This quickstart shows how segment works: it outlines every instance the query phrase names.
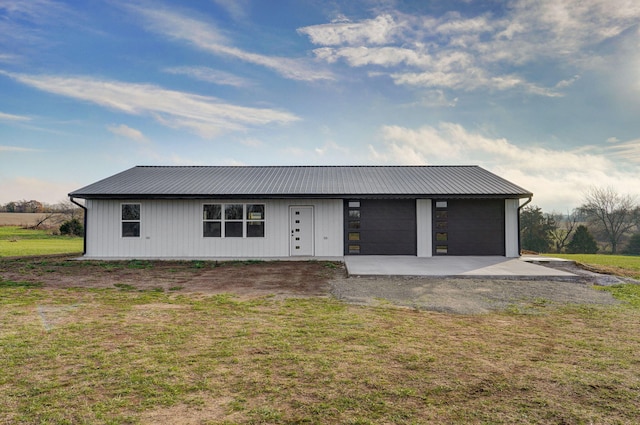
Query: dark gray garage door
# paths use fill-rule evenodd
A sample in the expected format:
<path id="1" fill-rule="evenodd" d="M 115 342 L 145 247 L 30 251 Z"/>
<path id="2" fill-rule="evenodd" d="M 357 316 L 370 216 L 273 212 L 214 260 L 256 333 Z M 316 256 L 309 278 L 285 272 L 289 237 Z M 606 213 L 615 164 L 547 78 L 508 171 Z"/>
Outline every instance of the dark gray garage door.
<path id="1" fill-rule="evenodd" d="M 345 200 L 345 255 L 416 255 L 416 219 L 415 200 Z"/>
<path id="2" fill-rule="evenodd" d="M 496 200 L 457 200 L 435 201 L 433 205 L 433 255 L 505 255 L 505 232 L 504 199 Z"/>

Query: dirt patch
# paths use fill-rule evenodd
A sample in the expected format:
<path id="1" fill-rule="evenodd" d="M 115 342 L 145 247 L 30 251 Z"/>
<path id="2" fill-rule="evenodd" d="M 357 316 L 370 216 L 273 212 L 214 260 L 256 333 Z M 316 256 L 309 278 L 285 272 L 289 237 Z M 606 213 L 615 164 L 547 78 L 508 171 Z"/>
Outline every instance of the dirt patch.
<path id="1" fill-rule="evenodd" d="M 185 261 L 78 261 L 68 258 L 42 258 L 0 260 L 0 275 L 4 280 L 42 283 L 44 288 L 117 288 L 121 290 L 158 290 L 178 293 L 233 294 L 240 298 L 248 298 L 264 296 L 293 297 L 329 296 L 329 280 L 345 273 L 341 264 L 326 262 L 304 261 L 229 262 Z"/>
<path id="2" fill-rule="evenodd" d="M 196 261 L 78 261 L 67 258 L 42 258 L 38 259 L 0 259 L 0 276 L 3 280 L 41 283 L 44 288 L 110 288 L 125 291 L 139 291 L 152 290 L 175 293 L 231 294 L 241 300 L 269 296 L 277 298 L 334 296 L 346 302 L 367 305 L 392 305 L 419 309 L 461 314 L 478 314 L 508 309 L 518 310 L 562 304 L 612 304 L 617 301 L 608 293 L 594 290 L 590 283 L 598 283 L 591 278 L 574 281 L 552 280 L 524 280 L 468 278 L 346 277 L 343 265 L 339 263 L 308 261 L 266 261 L 230 262 Z M 43 310 L 41 316 L 54 323 L 57 312 Z"/>

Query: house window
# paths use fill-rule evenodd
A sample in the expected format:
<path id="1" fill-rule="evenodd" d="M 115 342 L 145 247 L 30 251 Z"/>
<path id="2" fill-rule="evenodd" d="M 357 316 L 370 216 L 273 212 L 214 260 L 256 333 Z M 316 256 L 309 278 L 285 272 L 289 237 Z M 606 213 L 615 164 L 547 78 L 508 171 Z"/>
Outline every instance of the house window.
<path id="1" fill-rule="evenodd" d="M 203 207 L 203 237 L 221 237 L 222 233 L 221 231 L 222 229 L 222 204 L 204 204 Z"/>
<path id="2" fill-rule="evenodd" d="M 264 237 L 265 233 L 265 213 L 265 204 L 247 204 L 246 207 L 246 237 Z"/>
<path id="3" fill-rule="evenodd" d="M 243 212 L 244 204 L 225 204 L 224 215 L 224 223 L 225 237 L 243 237 Z"/>
<path id="4" fill-rule="evenodd" d="M 449 236 L 448 229 L 448 201 L 436 201 L 435 204 L 436 208 L 435 213 L 434 227 L 435 253 L 437 255 L 447 255 L 448 253 Z"/>
<path id="5" fill-rule="evenodd" d="M 141 204 L 121 204 L 121 223 L 122 237 L 140 237 L 141 215 Z"/>
<path id="6" fill-rule="evenodd" d="M 265 233 L 265 204 L 203 204 L 203 237 L 222 237 L 226 238 L 237 237 L 264 237 Z"/>
<path id="7" fill-rule="evenodd" d="M 347 203 L 346 229 L 345 230 L 346 234 L 347 254 L 361 254 L 361 247 L 359 243 L 361 240 L 361 202 L 356 200 L 352 200 Z"/>

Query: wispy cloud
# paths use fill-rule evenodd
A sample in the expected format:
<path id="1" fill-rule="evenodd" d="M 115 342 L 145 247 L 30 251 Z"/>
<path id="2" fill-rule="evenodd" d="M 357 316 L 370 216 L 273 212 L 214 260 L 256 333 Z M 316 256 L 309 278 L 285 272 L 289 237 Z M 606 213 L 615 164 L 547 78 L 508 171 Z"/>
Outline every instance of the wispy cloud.
<path id="1" fill-rule="evenodd" d="M 634 161 L 640 165 L 640 139 L 630 140 L 632 141 L 621 142 L 615 138 L 611 138 L 606 141 L 614 143 L 612 146 L 608 147 L 608 151 L 612 153 L 614 157 L 618 159 L 622 159 L 630 161 Z"/>
<path id="2" fill-rule="evenodd" d="M 78 15 L 64 3 L 51 0 L 32 0 L 28 1 L 16 0 L 1 0 L 0 5 L 0 12 L 2 12 L 2 19 L 0 19 L 0 43 L 8 43 L 6 47 L 14 49 L 17 45 L 40 43 L 47 40 L 43 32 L 43 27 L 65 23 L 73 23 L 78 21 Z"/>
<path id="3" fill-rule="evenodd" d="M 100 80 L 88 77 L 64 77 L 48 75 L 32 75 L 12 73 L 0 71 L 0 73 L 29 86 L 48 92 L 92 103 L 128 114 L 150 116 L 163 125 L 173 128 L 184 128 L 206 138 L 214 137 L 222 132 L 243 130 L 249 127 L 277 123 L 284 124 L 300 119 L 291 113 L 274 109 L 246 107 L 225 103 L 216 98 L 177 91 L 165 89 L 155 85 L 128 83 L 110 80 Z"/>
<path id="4" fill-rule="evenodd" d="M 589 66 L 591 57 L 611 54 L 610 50 L 600 52 L 600 43 L 617 37 L 637 25 L 640 18 L 640 2 L 629 0 L 547 0 L 539 1 L 515 0 L 509 2 L 506 16 L 481 15 L 473 17 L 464 17 L 456 13 L 449 13 L 442 16 L 415 16 L 394 11 L 357 22 L 337 22 L 300 28 L 298 32 L 308 36 L 311 42 L 319 46 L 314 52 L 316 57 L 330 63 L 344 61 L 352 67 L 376 68 L 381 72 L 386 72 L 396 84 L 434 88 L 465 90 L 519 90 L 541 96 L 561 96 L 563 89 L 574 83 L 578 77 L 574 75 L 548 87 L 539 85 L 516 73 L 521 66 L 539 61 L 562 61 L 580 69 Z M 640 41 L 640 32 L 631 31 L 626 35 Z"/>
<path id="5" fill-rule="evenodd" d="M 242 20 L 246 18 L 247 14 L 247 9 L 249 8 L 249 4 L 248 0 L 213 0 L 214 2 L 227 11 L 232 18 L 236 20 Z"/>
<path id="6" fill-rule="evenodd" d="M 310 26 L 299 28 L 298 33 L 307 35 L 314 44 L 327 45 L 362 45 L 366 44 L 381 45 L 394 41 L 395 36 L 402 32 L 404 26 L 402 22 L 397 22 L 394 17 L 388 14 L 384 14 L 372 19 L 363 20 L 359 22 L 351 22 L 342 20 L 329 24 Z"/>
<path id="7" fill-rule="evenodd" d="M 215 54 L 234 58 L 249 63 L 265 67 L 272 70 L 289 79 L 305 81 L 325 80 L 333 78 L 330 72 L 322 69 L 316 64 L 314 65 L 306 59 L 270 56 L 249 52 L 233 46 L 227 38 L 215 27 L 211 24 L 167 9 L 155 8 L 148 8 L 140 6 L 127 6 L 133 11 L 142 17 L 148 29 L 173 39 L 189 43 L 199 49 Z"/>
<path id="8" fill-rule="evenodd" d="M 20 147 L 14 146 L 6 146 L 0 145 L 0 152 L 41 152 L 41 150 L 37 149 Z"/>
<path id="9" fill-rule="evenodd" d="M 113 134 L 127 138 L 137 142 L 144 143 L 148 142 L 148 140 L 141 131 L 135 129 L 123 124 L 119 125 L 120 126 L 114 125 L 110 125 L 106 128 Z"/>
<path id="10" fill-rule="evenodd" d="M 626 156 L 626 163 L 621 163 L 620 158 L 609 159 L 604 151 L 595 147 L 587 147 L 574 151 L 542 146 L 521 147 L 504 138 L 491 138 L 479 132 L 469 131 L 459 124 L 444 122 L 435 127 L 427 126 L 417 129 L 395 126 L 385 126 L 381 128 L 382 145 L 369 145 L 369 160 L 378 163 L 411 164 L 468 164 L 481 165 L 534 192 L 537 202 L 552 210 L 557 205 L 580 205 L 581 192 L 593 182 L 604 185 L 615 185 L 636 190 L 640 172 L 632 161 L 640 161 L 640 140 L 632 141 L 621 145 L 617 152 Z"/>
<path id="11" fill-rule="evenodd" d="M 173 67 L 164 69 L 165 72 L 179 75 L 185 75 L 191 78 L 202 81 L 221 85 L 225 85 L 237 87 L 248 87 L 252 85 L 252 82 L 246 79 L 227 72 L 222 71 L 206 67 L 193 67 L 183 66 L 181 67 Z"/>
<path id="12" fill-rule="evenodd" d="M 11 114 L 0 112 L 0 121 L 30 121 L 32 117 Z"/>

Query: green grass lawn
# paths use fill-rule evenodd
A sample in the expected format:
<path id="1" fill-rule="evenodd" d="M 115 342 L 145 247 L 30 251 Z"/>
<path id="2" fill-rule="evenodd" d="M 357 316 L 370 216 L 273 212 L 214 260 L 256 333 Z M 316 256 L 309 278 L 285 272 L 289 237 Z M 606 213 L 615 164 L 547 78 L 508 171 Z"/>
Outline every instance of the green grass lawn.
<path id="1" fill-rule="evenodd" d="M 72 253 L 82 252 L 83 248 L 83 239 L 78 237 L 56 236 L 45 230 L 37 230 L 25 229 L 15 226 L 0 226 L 0 257 L 21 256 L 29 256 Z"/>
<path id="2" fill-rule="evenodd" d="M 577 305 L 555 306 L 535 302 L 526 310 L 468 316 L 394 308 L 351 306 L 329 297 L 279 299 L 274 296 L 240 300 L 229 295 L 206 295 L 159 289 L 140 290 L 114 280 L 112 289 L 56 289 L 54 277 L 48 283 L 22 282 L 17 267 L 12 278 L 0 274 L 0 423 L 43 424 L 145 424 L 158 423 L 229 424 L 380 424 L 456 423 L 465 424 L 636 424 L 640 413 L 640 284 L 601 288 L 622 301 L 619 305 Z M 56 268 L 51 261 L 23 262 L 25 276 L 84 275 L 91 262 L 63 261 Z M 149 269 L 124 267 L 142 278 Z"/>
<path id="3" fill-rule="evenodd" d="M 582 264 L 596 268 L 608 273 L 631 277 L 640 279 L 640 256 L 611 255 L 599 254 L 543 254 L 546 256 L 570 259 Z"/>

